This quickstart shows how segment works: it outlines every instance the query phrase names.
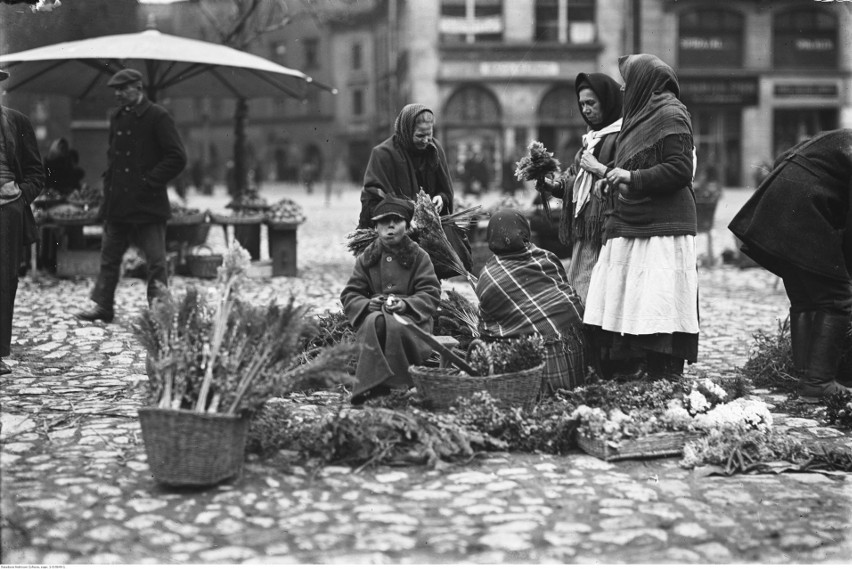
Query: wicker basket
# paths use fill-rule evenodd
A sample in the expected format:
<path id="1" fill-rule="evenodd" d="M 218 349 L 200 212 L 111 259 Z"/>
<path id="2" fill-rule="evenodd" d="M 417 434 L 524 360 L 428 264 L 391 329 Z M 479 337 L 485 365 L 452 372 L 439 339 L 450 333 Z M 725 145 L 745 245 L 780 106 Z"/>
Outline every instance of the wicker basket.
<path id="1" fill-rule="evenodd" d="M 485 391 L 496 399 L 514 407 L 529 408 L 535 404 L 539 394 L 544 363 L 533 368 L 515 373 L 480 376 L 461 375 L 455 368 L 434 368 L 422 366 L 410 366 L 409 371 L 418 392 L 436 408 L 444 409 L 448 408 L 460 397 L 468 397 L 479 391 Z"/>
<path id="2" fill-rule="evenodd" d="M 213 254 L 211 249 L 206 246 L 201 246 L 193 249 L 193 253 L 186 255 L 186 263 L 190 275 L 199 278 L 216 278 L 218 273 L 217 270 L 222 263 L 224 258 L 222 254 Z M 199 254 L 205 250 L 207 254 Z"/>
<path id="3" fill-rule="evenodd" d="M 138 410 L 149 467 L 155 479 L 160 483 L 173 486 L 211 486 L 240 474 L 242 468 L 249 423 L 248 418 L 230 415 L 197 413 L 192 411 L 148 407 Z"/>
<path id="4" fill-rule="evenodd" d="M 681 455 L 686 444 L 696 438 L 695 434 L 683 432 L 661 432 L 633 439 L 625 439 L 613 444 L 602 439 L 577 434 L 577 440 L 578 446 L 587 453 L 600 459 L 608 461 L 643 458 L 652 458 Z"/>

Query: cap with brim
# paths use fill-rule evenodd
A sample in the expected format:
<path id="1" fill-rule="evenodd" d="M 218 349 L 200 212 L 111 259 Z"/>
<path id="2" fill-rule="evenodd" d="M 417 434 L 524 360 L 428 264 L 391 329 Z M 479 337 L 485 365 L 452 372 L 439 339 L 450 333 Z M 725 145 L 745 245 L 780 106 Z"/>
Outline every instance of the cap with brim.
<path id="1" fill-rule="evenodd" d="M 119 87 L 123 85 L 137 81 L 142 81 L 143 77 L 139 71 L 132 69 L 124 69 L 114 74 L 109 80 L 107 84 L 110 87 Z"/>
<path id="2" fill-rule="evenodd" d="M 0 81 L 6 80 L 9 76 L 9 73 L 4 70 L 0 69 Z"/>
<path id="3" fill-rule="evenodd" d="M 373 212 L 372 220 L 375 221 L 392 216 L 408 221 L 412 219 L 414 208 L 413 204 L 407 200 L 391 197 L 387 197 L 377 205 Z"/>

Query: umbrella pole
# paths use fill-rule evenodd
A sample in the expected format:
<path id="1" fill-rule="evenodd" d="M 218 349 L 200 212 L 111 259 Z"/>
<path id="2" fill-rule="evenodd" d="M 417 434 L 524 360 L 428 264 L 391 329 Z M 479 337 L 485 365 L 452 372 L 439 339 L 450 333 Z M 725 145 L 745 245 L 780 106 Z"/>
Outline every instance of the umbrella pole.
<path id="1" fill-rule="evenodd" d="M 236 198 L 245 193 L 247 180 L 245 146 L 245 126 L 248 113 L 248 105 L 245 98 L 238 98 L 236 102 L 234 121 L 235 134 L 234 143 L 234 176 L 235 186 L 234 190 L 237 194 L 231 197 Z"/>

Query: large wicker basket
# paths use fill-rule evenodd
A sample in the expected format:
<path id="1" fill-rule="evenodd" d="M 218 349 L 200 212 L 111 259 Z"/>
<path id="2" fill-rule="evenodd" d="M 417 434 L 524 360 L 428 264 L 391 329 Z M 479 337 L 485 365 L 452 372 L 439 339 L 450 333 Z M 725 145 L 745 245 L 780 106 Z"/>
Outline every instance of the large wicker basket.
<path id="1" fill-rule="evenodd" d="M 529 408 L 535 404 L 539 394 L 544 363 L 533 368 L 518 372 L 481 376 L 462 375 L 456 368 L 433 368 L 422 366 L 410 366 L 409 371 L 417 391 L 436 408 L 445 409 L 449 407 L 460 397 L 468 397 L 479 391 L 485 391 L 496 399 L 514 407 Z"/>
<path id="2" fill-rule="evenodd" d="M 218 273 L 217 270 L 223 261 L 223 255 L 219 254 L 213 254 L 211 249 L 206 246 L 200 246 L 194 248 L 190 254 L 186 255 L 186 263 L 189 274 L 194 277 L 201 278 L 216 278 Z"/>
<path id="3" fill-rule="evenodd" d="M 577 439 L 578 446 L 587 453 L 600 459 L 607 461 L 644 458 L 654 458 L 681 455 L 686 444 L 696 438 L 696 434 L 683 432 L 660 432 L 633 439 L 624 439 L 615 444 L 602 439 L 590 437 L 578 434 Z"/>
<path id="4" fill-rule="evenodd" d="M 240 474 L 243 465 L 246 441 L 249 423 L 248 418 L 233 415 L 201 413 L 191 411 L 148 407 L 138 410 L 149 467 L 155 479 L 160 483 L 173 486 L 211 486 Z"/>

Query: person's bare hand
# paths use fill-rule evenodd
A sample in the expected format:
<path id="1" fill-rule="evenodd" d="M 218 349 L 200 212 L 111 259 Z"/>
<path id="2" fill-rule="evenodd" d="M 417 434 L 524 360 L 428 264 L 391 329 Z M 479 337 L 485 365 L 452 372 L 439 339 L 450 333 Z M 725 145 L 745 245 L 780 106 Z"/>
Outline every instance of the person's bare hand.
<path id="1" fill-rule="evenodd" d="M 368 305 L 368 311 L 373 312 L 381 311 L 384 304 L 385 304 L 386 298 L 383 294 L 378 296 L 371 298 Z"/>
<path id="2" fill-rule="evenodd" d="M 587 150 L 582 153 L 580 163 L 580 167 L 591 173 L 603 177 L 607 168 L 589 151 Z"/>
<path id="3" fill-rule="evenodd" d="M 621 168 L 614 168 L 607 173 L 605 178 L 612 187 L 619 187 L 619 184 L 624 184 L 629 185 L 632 179 L 630 171 L 625 170 Z M 622 192 L 621 188 L 618 189 Z"/>

